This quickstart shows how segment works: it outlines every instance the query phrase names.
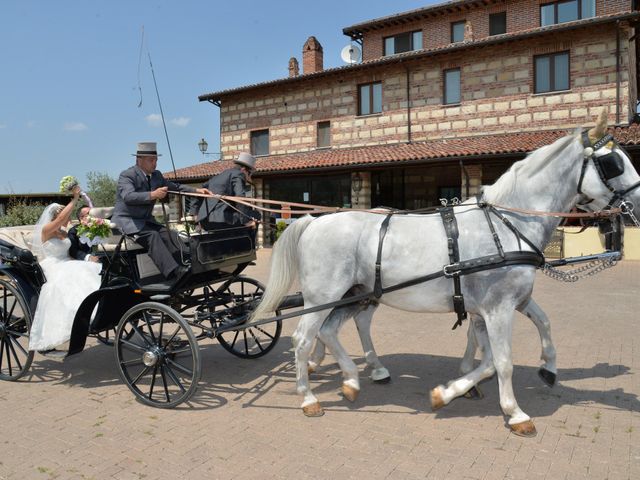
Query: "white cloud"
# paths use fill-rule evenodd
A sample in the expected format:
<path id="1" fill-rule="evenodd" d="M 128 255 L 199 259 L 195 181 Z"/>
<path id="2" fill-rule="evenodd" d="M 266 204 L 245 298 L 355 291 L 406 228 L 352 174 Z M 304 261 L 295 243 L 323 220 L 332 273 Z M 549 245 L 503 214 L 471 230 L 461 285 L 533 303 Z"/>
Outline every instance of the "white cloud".
<path id="1" fill-rule="evenodd" d="M 32 120 L 31 120 L 26 123 L 27 128 L 32 128 L 36 126 L 36 122 Z"/>
<path id="2" fill-rule="evenodd" d="M 160 127 L 162 124 L 162 118 L 160 114 L 151 114 L 145 117 L 145 118 L 148 124 L 153 127 Z"/>
<path id="3" fill-rule="evenodd" d="M 64 124 L 64 130 L 67 131 L 83 131 L 88 129 L 87 125 L 81 122 L 68 122 Z"/>
<path id="4" fill-rule="evenodd" d="M 179 117 L 171 120 L 170 123 L 178 127 L 185 127 L 189 124 L 191 119 L 187 117 Z"/>

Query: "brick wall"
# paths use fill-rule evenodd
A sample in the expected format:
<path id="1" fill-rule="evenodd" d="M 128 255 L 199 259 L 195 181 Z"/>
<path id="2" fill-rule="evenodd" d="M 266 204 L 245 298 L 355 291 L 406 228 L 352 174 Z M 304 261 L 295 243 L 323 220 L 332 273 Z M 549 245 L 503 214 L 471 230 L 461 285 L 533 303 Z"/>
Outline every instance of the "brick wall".
<path id="1" fill-rule="evenodd" d="M 240 151 L 249 150 L 251 131 L 268 128 L 270 133 L 270 154 L 294 153 L 316 149 L 316 123 L 331 120 L 331 144 L 335 148 L 402 142 L 408 139 L 409 128 L 407 120 L 407 71 L 409 76 L 411 107 L 411 139 L 416 141 L 438 138 L 557 128 L 570 128 L 591 122 L 603 106 L 610 107 L 610 122 L 615 121 L 616 78 L 615 65 L 615 25 L 607 25 L 592 29 L 577 30 L 536 38 L 435 56 L 403 65 L 389 65 L 355 71 L 347 69 L 339 74 L 313 79 L 304 79 L 293 85 L 266 87 L 248 94 L 225 97 L 221 107 L 222 158 L 231 159 Z M 561 51 L 570 51 L 571 87 L 569 91 L 534 95 L 533 90 L 533 56 Z M 383 113 L 367 116 L 357 116 L 357 89 L 359 84 L 381 80 L 383 87 Z M 629 79 L 629 29 L 623 25 L 621 35 L 621 91 L 620 118 L 623 123 L 632 115 Z M 460 105 L 442 106 L 443 69 L 461 67 L 462 101 Z"/>
<path id="2" fill-rule="evenodd" d="M 423 48 L 429 49 L 449 45 L 451 41 L 450 34 L 450 23 L 465 20 L 470 23 L 474 40 L 478 40 L 489 36 L 489 14 L 506 11 L 507 21 L 507 34 L 531 29 L 540 26 L 540 4 L 549 3 L 551 0 L 522 0 L 510 1 L 504 0 L 485 7 L 472 7 L 468 10 L 458 11 L 453 10 L 449 13 L 441 14 L 422 20 L 363 34 L 363 60 L 371 60 L 383 56 L 383 38 L 401 33 L 419 30 L 423 31 Z M 631 11 L 631 0 L 596 0 L 596 14 L 601 15 Z"/>

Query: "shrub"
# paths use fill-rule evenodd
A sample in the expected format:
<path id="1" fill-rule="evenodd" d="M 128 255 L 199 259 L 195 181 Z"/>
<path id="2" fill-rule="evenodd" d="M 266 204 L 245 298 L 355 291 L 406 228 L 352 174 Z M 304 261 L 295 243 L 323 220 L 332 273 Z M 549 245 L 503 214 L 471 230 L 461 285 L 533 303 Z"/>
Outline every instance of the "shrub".
<path id="1" fill-rule="evenodd" d="M 276 240 L 280 239 L 279 238 L 287 227 L 288 226 L 286 222 L 282 221 L 278 221 L 276 224 Z"/>
<path id="2" fill-rule="evenodd" d="M 7 211 L 5 215 L 0 216 L 0 227 L 4 227 L 26 225 L 33 225 L 37 222 L 45 207 L 46 206 L 40 203 L 30 204 L 23 198 L 11 198 L 7 207 Z"/>

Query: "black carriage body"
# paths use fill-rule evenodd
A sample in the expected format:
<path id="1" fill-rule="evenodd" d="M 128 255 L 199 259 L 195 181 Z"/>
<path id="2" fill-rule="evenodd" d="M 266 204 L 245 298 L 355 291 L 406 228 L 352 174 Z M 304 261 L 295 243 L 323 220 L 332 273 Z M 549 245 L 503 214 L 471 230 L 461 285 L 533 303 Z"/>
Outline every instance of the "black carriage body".
<path id="1" fill-rule="evenodd" d="M 238 276 L 256 257 L 252 232 L 249 227 L 238 227 L 190 235 L 189 240 L 191 272 L 177 283 L 166 282 L 151 260 L 146 251 L 123 235 L 112 253 L 104 252 L 100 255 L 105 266 L 101 288 L 85 299 L 77 312 L 72 330 L 69 355 L 81 352 L 84 348 L 88 335 L 96 335 L 116 328 L 122 316 L 131 308 L 143 302 L 155 299 L 158 295 L 170 298 L 169 302 L 185 306 L 192 306 L 207 299 L 207 295 L 188 296 L 183 293 L 202 287 L 224 282 Z M 93 319 L 92 314 L 97 304 Z"/>
<path id="2" fill-rule="evenodd" d="M 29 308 L 32 316 L 35 312 L 40 289 L 45 281 L 44 275 L 36 259 L 30 251 L 11 244 L 3 240 L 0 240 L 0 277 L 4 277 L 14 285 L 22 294 Z"/>

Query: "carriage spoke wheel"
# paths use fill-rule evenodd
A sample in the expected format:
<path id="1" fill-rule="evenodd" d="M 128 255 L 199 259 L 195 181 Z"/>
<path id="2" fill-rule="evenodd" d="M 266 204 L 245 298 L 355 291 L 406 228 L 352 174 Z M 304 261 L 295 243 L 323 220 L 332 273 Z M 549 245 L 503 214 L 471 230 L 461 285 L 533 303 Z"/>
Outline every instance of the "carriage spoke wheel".
<path id="1" fill-rule="evenodd" d="M 261 325 L 218 334 L 216 338 L 225 349 L 238 357 L 251 359 L 261 357 L 274 348 L 281 334 L 282 327 L 281 320 Z M 261 298 L 265 289 L 264 285 L 258 281 L 251 278 L 238 277 L 227 286 L 223 285 L 217 292 L 226 301 L 217 309 L 223 309 L 229 312 L 229 316 L 247 313 L 237 311 L 241 304 Z M 277 310 L 276 315 L 281 314 Z"/>
<path id="2" fill-rule="evenodd" d="M 31 327 L 31 314 L 21 293 L 9 282 L 0 279 L 0 380 L 15 381 L 22 377 L 29 369 L 33 359 L 34 352 L 29 351 L 29 335 Z"/>
<path id="3" fill-rule="evenodd" d="M 181 315 L 168 306 L 154 302 L 146 302 L 135 306 L 125 313 L 120 321 L 115 335 L 116 359 L 120 376 L 137 398 L 145 404 L 160 408 L 172 408 L 189 399 L 195 391 L 201 374 L 200 354 L 197 341 L 191 329 Z"/>

